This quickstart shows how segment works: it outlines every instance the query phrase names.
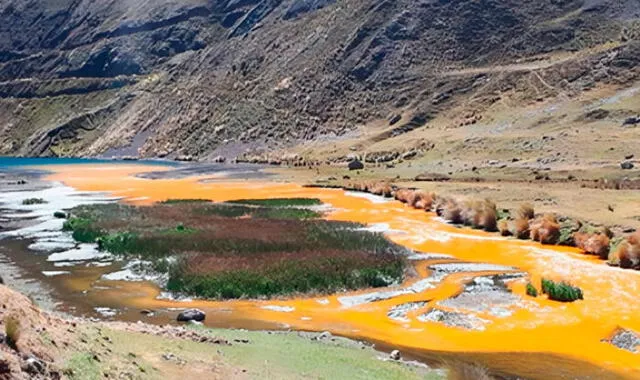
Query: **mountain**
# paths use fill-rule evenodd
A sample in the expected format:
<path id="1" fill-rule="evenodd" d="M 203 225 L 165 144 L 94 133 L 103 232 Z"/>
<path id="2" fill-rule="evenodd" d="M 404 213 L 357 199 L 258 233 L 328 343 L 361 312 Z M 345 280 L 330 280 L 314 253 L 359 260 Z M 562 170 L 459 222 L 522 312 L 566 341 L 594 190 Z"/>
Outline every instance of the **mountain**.
<path id="1" fill-rule="evenodd" d="M 578 99 L 583 93 L 610 87 L 627 88 L 638 78 L 640 58 L 640 6 L 636 0 L 311 0 L 112 0 L 99 2 L 86 0 L 0 0 L 0 155 L 72 156 L 123 155 L 150 157 L 209 159 L 221 155 L 229 159 L 257 154 L 295 151 L 311 142 L 331 143 L 368 137 L 352 150 L 367 150 L 367 144 L 377 144 L 397 155 L 417 149 L 430 150 L 439 141 L 429 141 L 432 131 L 478 123 L 500 104 L 519 109 L 558 99 Z M 335 157 L 350 151 L 336 145 Z M 403 135 L 412 136 L 408 147 Z"/>

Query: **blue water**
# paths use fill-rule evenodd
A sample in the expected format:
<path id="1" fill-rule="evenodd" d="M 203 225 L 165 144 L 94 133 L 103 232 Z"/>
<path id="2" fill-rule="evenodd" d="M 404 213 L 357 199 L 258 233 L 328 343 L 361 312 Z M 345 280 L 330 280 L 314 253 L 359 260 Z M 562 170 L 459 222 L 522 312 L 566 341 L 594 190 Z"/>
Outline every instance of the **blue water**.
<path id="1" fill-rule="evenodd" d="M 132 164 L 155 165 L 178 166 L 181 164 L 177 162 L 158 160 L 147 160 L 129 161 L 105 159 L 75 158 L 34 158 L 8 157 L 0 156 L 0 169 L 15 169 L 26 166 L 66 165 L 75 164 L 102 164 L 127 163 Z"/>

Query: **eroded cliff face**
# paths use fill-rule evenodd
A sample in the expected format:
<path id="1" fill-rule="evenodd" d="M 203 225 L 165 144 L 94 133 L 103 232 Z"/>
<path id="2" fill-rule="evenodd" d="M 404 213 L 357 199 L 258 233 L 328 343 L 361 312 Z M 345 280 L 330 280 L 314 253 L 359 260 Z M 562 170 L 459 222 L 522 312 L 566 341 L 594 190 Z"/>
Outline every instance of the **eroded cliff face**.
<path id="1" fill-rule="evenodd" d="M 462 105 L 476 114 L 507 96 L 519 105 L 554 96 L 573 96 L 599 85 L 624 85 L 636 79 L 640 54 L 640 8 L 634 0 L 539 0 L 424 1 L 402 0 L 165 0 L 96 2 L 87 0 L 0 0 L 0 155 L 129 155 L 171 157 L 190 156 L 201 160 L 221 155 L 231 159 L 246 152 L 283 149 L 310 140 L 324 140 L 354 134 L 359 126 L 397 114 L 406 118 L 380 139 L 428 127 L 430 119 Z"/>

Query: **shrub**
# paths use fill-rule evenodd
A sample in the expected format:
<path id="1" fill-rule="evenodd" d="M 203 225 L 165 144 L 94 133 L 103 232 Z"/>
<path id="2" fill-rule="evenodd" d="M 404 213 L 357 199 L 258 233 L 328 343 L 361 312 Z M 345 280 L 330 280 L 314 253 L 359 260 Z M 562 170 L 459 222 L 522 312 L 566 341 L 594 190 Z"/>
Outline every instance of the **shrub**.
<path id="1" fill-rule="evenodd" d="M 102 235 L 102 232 L 94 227 L 91 220 L 85 218 L 73 217 L 65 221 L 63 225 L 63 231 L 71 231 L 73 237 L 76 241 L 86 243 L 90 243 L 95 242 L 96 239 Z"/>
<path id="2" fill-rule="evenodd" d="M 392 197 L 393 192 L 392 187 L 388 184 L 390 183 L 383 182 L 380 182 L 376 183 L 369 189 L 372 194 L 385 197 L 388 198 Z"/>
<path id="3" fill-rule="evenodd" d="M 497 225 L 497 209 L 495 203 L 489 200 L 485 200 L 482 204 L 482 213 L 480 219 L 480 223 L 483 229 L 488 232 L 494 232 L 498 230 Z"/>
<path id="4" fill-rule="evenodd" d="M 8 315 L 4 318 L 6 341 L 7 345 L 17 351 L 17 344 L 20 338 L 21 330 L 20 321 L 16 318 L 12 316 Z"/>
<path id="5" fill-rule="evenodd" d="M 615 256 L 621 268 L 629 268 L 640 269 L 640 233 L 638 231 L 628 237 L 623 241 L 619 244 L 615 252 Z"/>
<path id="6" fill-rule="evenodd" d="M 577 247 L 583 250 L 586 254 L 595 255 L 599 256 L 602 259 L 608 259 L 609 253 L 609 247 L 610 241 L 609 237 L 602 233 L 596 232 L 598 233 L 576 232 L 574 235 L 574 239 Z"/>
<path id="7" fill-rule="evenodd" d="M 499 231 L 502 236 L 511 236 L 512 234 L 509 228 L 509 224 L 508 220 L 504 219 L 502 219 L 498 222 L 497 227 Z"/>
<path id="8" fill-rule="evenodd" d="M 527 283 L 526 288 L 526 294 L 532 297 L 536 297 L 538 296 L 538 292 L 534 285 L 530 283 Z"/>
<path id="9" fill-rule="evenodd" d="M 534 219 L 529 225 L 531 239 L 539 242 L 543 244 L 556 244 L 560 237 L 560 226 L 553 214 L 545 214 L 545 216 Z"/>
<path id="10" fill-rule="evenodd" d="M 44 199 L 40 198 L 27 198 L 29 199 L 24 199 L 22 202 L 23 205 L 32 205 L 43 204 L 47 203 Z"/>
<path id="11" fill-rule="evenodd" d="M 572 302 L 583 299 L 583 293 L 581 289 L 577 287 L 573 286 L 568 283 L 564 282 L 557 283 L 551 280 L 546 279 L 542 279 L 542 292 L 548 295 L 549 299 L 561 302 Z"/>

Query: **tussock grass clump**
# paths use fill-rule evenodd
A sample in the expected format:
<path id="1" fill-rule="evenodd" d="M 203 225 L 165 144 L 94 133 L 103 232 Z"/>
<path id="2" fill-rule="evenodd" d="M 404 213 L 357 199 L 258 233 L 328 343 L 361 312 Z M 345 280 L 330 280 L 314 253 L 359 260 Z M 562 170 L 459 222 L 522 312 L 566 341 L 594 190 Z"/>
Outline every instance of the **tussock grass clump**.
<path id="1" fill-rule="evenodd" d="M 403 203 L 407 203 L 410 195 L 413 193 L 413 190 L 408 189 L 404 188 L 400 188 L 402 189 L 397 189 L 394 194 L 394 198 L 399 201 Z"/>
<path id="2" fill-rule="evenodd" d="M 18 350 L 17 345 L 21 335 L 21 330 L 20 321 L 15 317 L 11 315 L 7 315 L 4 319 L 6 342 L 8 346 L 17 351 Z"/>
<path id="3" fill-rule="evenodd" d="M 29 199 L 25 199 L 22 201 L 22 205 L 30 205 L 45 204 L 47 203 L 44 199 L 40 198 L 27 198 Z"/>
<path id="4" fill-rule="evenodd" d="M 554 214 L 546 214 L 543 216 L 535 219 L 529 223 L 530 235 L 532 240 L 545 244 L 557 244 L 560 237 L 560 226 Z"/>
<path id="5" fill-rule="evenodd" d="M 548 295 L 549 299 L 561 302 L 572 302 L 583 299 L 583 293 L 581 289 L 572 285 L 568 283 L 564 282 L 557 283 L 551 280 L 546 279 L 542 279 L 541 286 L 542 284 L 542 292 Z"/>
<path id="6" fill-rule="evenodd" d="M 448 199 L 442 208 L 442 217 L 446 220 L 454 224 L 464 224 L 463 211 L 458 202 L 453 199 Z"/>
<path id="7" fill-rule="evenodd" d="M 535 217 L 535 212 L 533 207 L 531 204 L 525 203 L 520 206 L 516 211 L 515 219 L 513 224 L 514 226 L 514 231 L 513 235 L 519 239 L 531 239 L 530 228 L 530 220 Z"/>
<path id="8" fill-rule="evenodd" d="M 622 268 L 631 269 L 640 269 L 640 231 L 638 231 L 633 234 L 629 236 L 619 244 L 615 251 L 615 257 L 618 261 L 618 265 Z"/>
<path id="9" fill-rule="evenodd" d="M 527 283 L 526 288 L 526 294 L 532 297 L 538 297 L 538 291 L 532 283 Z"/>
<path id="10" fill-rule="evenodd" d="M 369 190 L 372 194 L 389 198 L 393 196 L 393 190 L 390 184 L 386 182 L 378 182 L 374 184 L 373 184 L 371 188 Z"/>
<path id="11" fill-rule="evenodd" d="M 609 253 L 610 238 L 605 233 L 599 232 L 592 233 L 586 232 L 576 232 L 573 236 L 576 246 L 584 251 L 586 254 L 595 255 L 603 259 L 608 259 Z"/>
<path id="12" fill-rule="evenodd" d="M 497 226 L 501 236 L 510 236 L 513 234 L 512 233 L 509 227 L 509 223 L 507 219 L 501 219 L 500 221 L 499 219 Z"/>

